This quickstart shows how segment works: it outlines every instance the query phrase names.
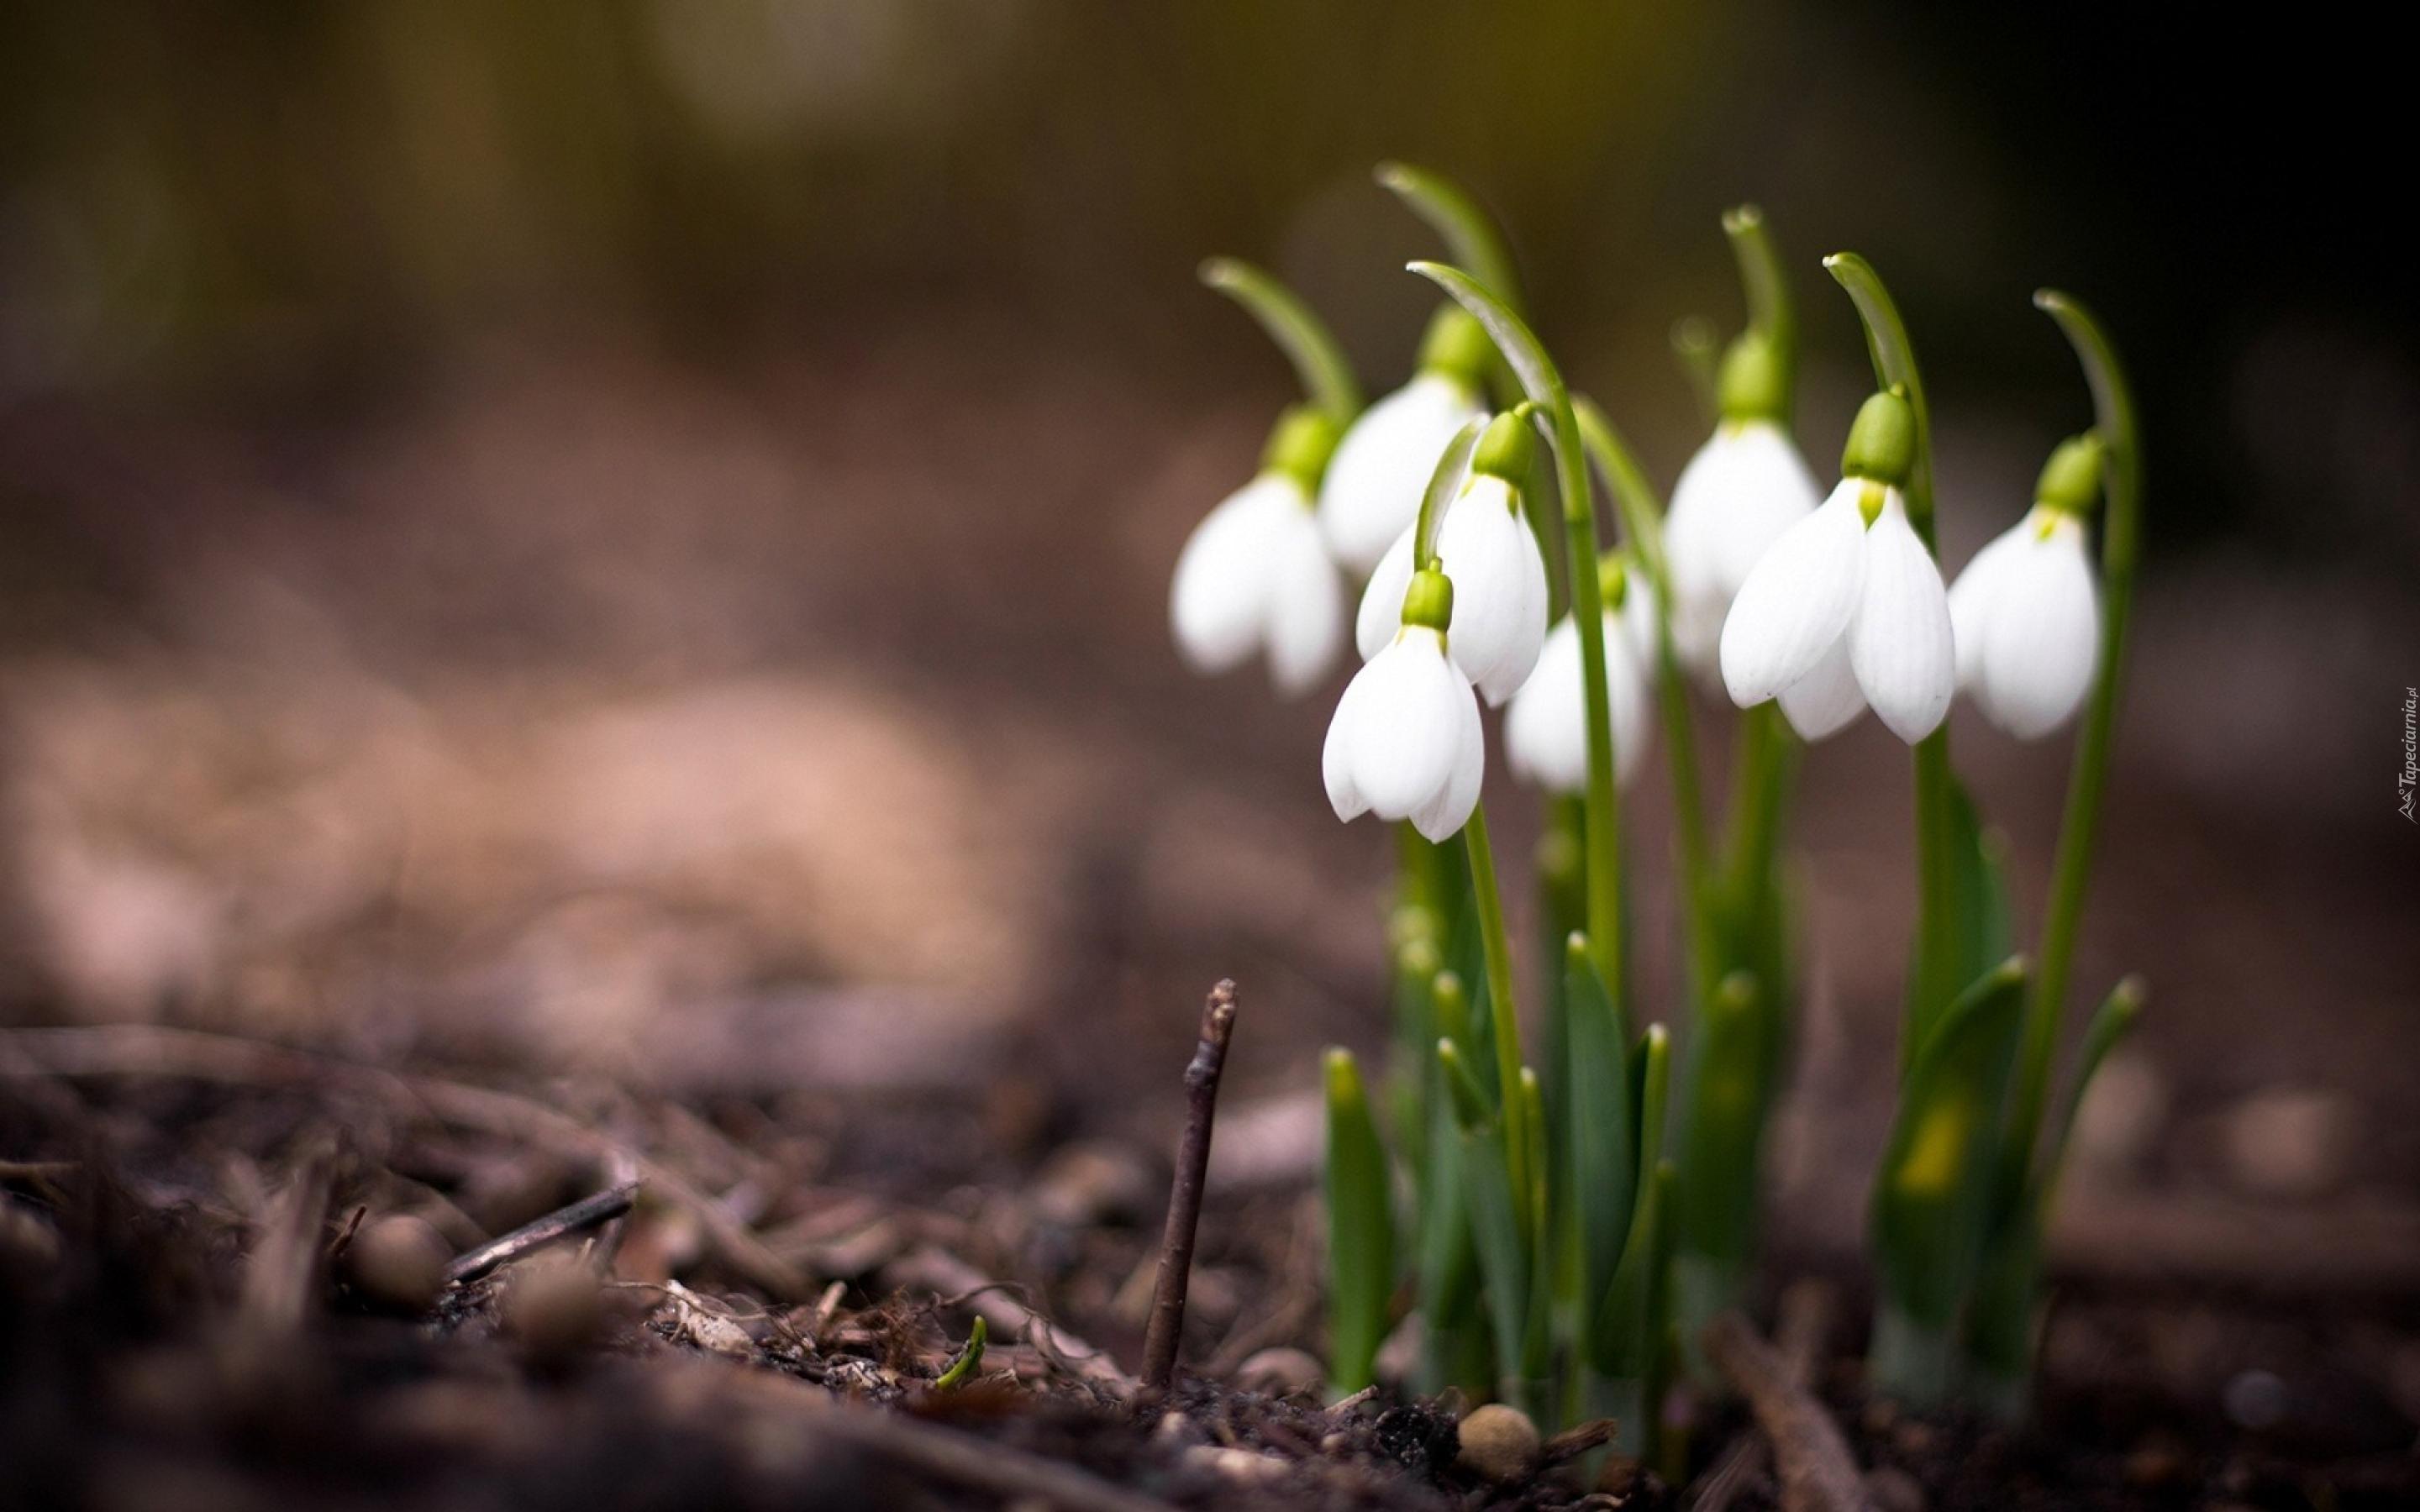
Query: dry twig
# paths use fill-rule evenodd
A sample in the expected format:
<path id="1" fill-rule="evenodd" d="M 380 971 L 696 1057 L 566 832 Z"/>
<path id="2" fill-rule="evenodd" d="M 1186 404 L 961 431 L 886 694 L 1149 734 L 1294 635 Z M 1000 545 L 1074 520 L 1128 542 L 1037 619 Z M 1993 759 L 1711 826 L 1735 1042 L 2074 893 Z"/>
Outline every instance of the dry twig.
<path id="1" fill-rule="evenodd" d="M 1177 1156 L 1145 1344 L 1142 1381 L 1147 1391 L 1164 1393 L 1171 1382 L 1180 1343 L 1191 1265 L 1204 1188 L 1220 1075 L 1237 1009 L 1234 982 L 1223 979 L 1211 989 L 1205 1003 L 1196 1050 L 1187 1071 L 1187 1116 Z"/>
<path id="2" fill-rule="evenodd" d="M 1771 1443 L 1781 1487 L 1783 1512 L 1868 1512 L 1870 1506 L 1849 1446 L 1838 1425 L 1804 1384 L 1790 1381 L 1785 1361 L 1736 1311 L 1718 1316 L 1704 1331 L 1706 1354 L 1747 1401 L 1760 1427 Z"/>
<path id="3" fill-rule="evenodd" d="M 1775 1341 L 1785 1380 L 1797 1387 L 1810 1384 L 1830 1331 L 1835 1302 L 1831 1288 L 1823 1281 L 1806 1277 L 1790 1285 L 1778 1302 Z M 1756 1433 L 1736 1435 L 1714 1467 L 1702 1478 L 1691 1512 L 1724 1512 L 1746 1484 L 1765 1468 L 1768 1451 L 1764 1439 Z"/>
<path id="4" fill-rule="evenodd" d="M 628 1181 L 582 1199 L 537 1219 L 457 1257 L 446 1268 L 446 1280 L 457 1283 L 477 1279 L 544 1246 L 628 1213 L 639 1189 L 638 1181 Z"/>

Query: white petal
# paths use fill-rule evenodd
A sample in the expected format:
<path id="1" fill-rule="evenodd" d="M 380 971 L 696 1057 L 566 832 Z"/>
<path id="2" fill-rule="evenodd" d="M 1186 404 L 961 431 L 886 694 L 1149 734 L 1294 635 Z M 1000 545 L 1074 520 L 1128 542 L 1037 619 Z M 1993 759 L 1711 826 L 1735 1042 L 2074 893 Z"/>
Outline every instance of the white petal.
<path id="1" fill-rule="evenodd" d="M 1433 843 L 1442 843 L 1462 829 L 1476 808 L 1484 780 L 1484 743 L 1477 698 L 1468 682 L 1456 671 L 1457 694 L 1452 702 L 1456 734 L 1455 757 L 1450 777 L 1434 801 L 1421 807 L 1409 815 L 1415 829 Z"/>
<path id="2" fill-rule="evenodd" d="M 1675 597 L 1675 650 L 1683 664 L 1701 676 L 1715 671 L 1720 625 L 1752 566 L 1783 532 L 1815 509 L 1820 496 L 1815 479 L 1786 435 L 1768 422 L 1723 424 L 1691 459 L 1676 483 L 1665 526 L 1668 563 Z"/>
<path id="3" fill-rule="evenodd" d="M 1268 550 L 1271 540 L 1286 527 L 1288 511 L 1301 513 L 1307 501 L 1299 486 L 1290 477 L 1269 472 L 1220 501 L 1197 527 L 1178 558 L 1171 595 L 1171 626 L 1179 651 L 1194 671 L 1212 674 L 1237 667 L 1260 646 L 1269 589 Z"/>
<path id="4" fill-rule="evenodd" d="M 1370 801 L 1353 779 L 1353 732 L 1370 704 L 1370 685 L 1362 681 L 1362 674 L 1371 669 L 1363 667 L 1344 687 L 1344 696 L 1336 702 L 1336 712 L 1327 718 L 1327 741 L 1319 748 L 1319 779 L 1327 787 L 1327 806 L 1336 810 L 1336 817 L 1348 823 L 1370 811 Z"/>
<path id="5" fill-rule="evenodd" d="M 1281 697 L 1296 698 L 1317 684 L 1335 661 L 1344 636 L 1345 587 L 1308 507 L 1297 509 L 1271 540 L 1270 590 L 1264 614 L 1269 666 L 1273 683 Z"/>
<path id="6" fill-rule="evenodd" d="M 1508 760 L 1515 773 L 1551 792 L 1575 795 L 1586 788 L 1588 752 L 1583 650 L 1574 619 L 1565 615 L 1550 632 L 1530 678 L 1512 700 L 1503 729 Z M 1606 677 L 1616 782 L 1624 784 L 1635 774 L 1652 743 L 1652 726 L 1648 680 L 1618 621 L 1606 615 Z"/>
<path id="7" fill-rule="evenodd" d="M 1397 534 L 1413 523 L 1423 493 L 1443 453 L 1462 425 L 1482 413 L 1473 395 L 1451 379 L 1423 373 L 1403 388 L 1373 404 L 1349 428 L 1330 460 L 1320 495 L 1318 519 L 1335 557 L 1356 574 L 1369 571 Z"/>
<path id="8" fill-rule="evenodd" d="M 2012 555 L 2022 548 L 2031 522 L 2031 515 L 1986 544 L 1969 562 L 1947 592 L 1957 656 L 1957 673 L 1960 687 L 1973 689 L 1982 640 L 1982 625 Z"/>
<path id="9" fill-rule="evenodd" d="M 1405 630 L 1356 675 L 1354 687 L 1366 688 L 1347 733 L 1350 783 L 1381 819 L 1403 819 L 1434 801 L 1454 775 L 1464 735 L 1459 716 L 1470 702 L 1466 684 L 1452 667 L 1435 632 L 1416 627 Z"/>
<path id="10" fill-rule="evenodd" d="M 1620 611 L 1621 628 L 1642 670 L 1655 665 L 1658 654 L 1659 630 L 1656 599 L 1653 588 L 1643 571 L 1634 570 L 1630 576 L 1623 604 Z"/>
<path id="11" fill-rule="evenodd" d="M 1414 525 L 1406 525 L 1377 563 L 1364 589 L 1356 617 L 1356 645 L 1360 657 L 1366 662 L 1391 642 L 1400 625 L 1403 603 L 1413 572 Z"/>
<path id="12" fill-rule="evenodd" d="M 1784 532 L 1749 574 L 1722 625 L 1719 660 L 1726 688 L 1735 703 L 1745 708 L 1771 698 L 1809 672 L 1846 628 L 1857 602 L 1866 558 L 1865 525 L 1858 502 L 1865 484 L 1846 478 L 1821 508 Z"/>
<path id="13" fill-rule="evenodd" d="M 1500 705 L 1517 690 L 1534 666 L 1545 633 L 1548 593 L 1544 563 L 1534 534 L 1515 506 L 1510 487 L 1500 479 L 1481 476 L 1452 505 L 1437 533 L 1437 553 L 1454 590 L 1449 644 L 1453 659 L 1493 705 Z"/>
<path id="14" fill-rule="evenodd" d="M 1931 733 L 1945 717 L 1956 687 L 1954 639 L 1946 593 L 1937 566 L 1907 519 L 1901 497 L 1893 489 L 1873 526 L 1867 532 L 1863 584 L 1847 634 L 1850 660 L 1864 697 L 1892 732 L 1911 746 Z"/>
<path id="15" fill-rule="evenodd" d="M 1868 707 L 1850 662 L 1846 635 L 1838 640 L 1811 671 L 1779 694 L 1778 701 L 1785 717 L 1801 738 L 1810 743 L 1825 739 L 1854 722 Z"/>
<path id="16" fill-rule="evenodd" d="M 1586 731 L 1582 652 L 1575 620 L 1567 614 L 1547 635 L 1531 675 L 1510 703 L 1502 731 L 1508 764 L 1516 775 L 1551 792 L 1569 794 L 1584 790 L 1586 768 Z"/>
<path id="17" fill-rule="evenodd" d="M 2009 558 L 1980 632 L 1978 685 L 1989 691 L 1982 707 L 1996 725 L 2019 739 L 2039 739 L 2070 720 L 2092 687 L 2098 663 L 2101 617 L 2098 589 L 2080 520 L 2050 510 L 2043 525 Z"/>

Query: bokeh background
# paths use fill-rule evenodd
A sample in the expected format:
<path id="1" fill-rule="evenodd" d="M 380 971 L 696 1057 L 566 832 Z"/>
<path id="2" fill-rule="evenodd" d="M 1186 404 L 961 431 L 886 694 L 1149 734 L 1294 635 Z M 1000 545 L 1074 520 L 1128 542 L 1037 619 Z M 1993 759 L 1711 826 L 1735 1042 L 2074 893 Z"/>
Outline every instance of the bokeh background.
<path id="1" fill-rule="evenodd" d="M 751 1095 L 852 1087 L 1001 1099 L 1052 1129 L 1159 1138 L 1202 987 L 1223 974 L 1245 984 L 1228 1180 L 1291 1168 L 1317 1043 L 1378 1044 L 1385 833 L 1327 814 L 1315 756 L 1335 689 L 1280 707 L 1257 675 L 1189 680 L 1166 643 L 1166 578 L 1192 522 L 1248 475 L 1288 375 L 1249 323 L 1192 280 L 1213 252 L 1268 263 L 1320 306 L 1380 392 L 1403 377 L 1428 303 L 1401 263 L 1438 249 L 1368 175 L 1390 155 L 1458 175 L 1510 224 L 1541 330 L 1668 484 L 1702 432 L 1667 340 L 1677 316 L 1740 317 L 1719 210 L 1755 199 L 1803 271 L 1808 455 L 1829 467 L 1868 377 L 1854 318 L 1816 258 L 1853 246 L 1892 281 L 1936 392 L 1947 564 L 2017 516 L 2049 446 L 2089 419 L 2071 354 L 2026 295 L 2055 283 L 2100 307 L 2133 362 L 2149 425 L 2149 545 L 2135 664 L 2078 995 L 2135 968 L 2153 980 L 2152 1013 L 2093 1110 L 2072 1231 L 2119 1267 L 2179 1256 L 2409 1297 L 2419 1286 L 2420 1143 L 2407 1088 L 2420 1047 L 2414 831 L 2395 811 L 2405 685 L 2420 681 L 2420 365 L 2407 232 L 2356 171 L 2384 145 L 2362 113 L 2400 85 L 2389 49 L 2319 27 L 2133 26 L 2109 6 L 1120 3 L 1046 0 L 624 0 L 569 6 L 167 4 L 11 8 L 0 42 L 0 1012 L 17 1023 L 130 1016 Z M 1869 722 L 1810 756 L 1802 808 L 1815 987 L 1775 1175 L 1785 1233 L 1845 1246 L 1883 1127 L 1910 885 L 1903 750 Z M 2046 872 L 2066 749 L 2005 742 L 1961 714 L 1958 759 L 2010 841 L 2028 918 Z M 1637 798 L 1648 979 L 1669 980 L 1660 786 Z M 1495 785 L 1515 836 L 1533 823 L 1527 795 Z"/>

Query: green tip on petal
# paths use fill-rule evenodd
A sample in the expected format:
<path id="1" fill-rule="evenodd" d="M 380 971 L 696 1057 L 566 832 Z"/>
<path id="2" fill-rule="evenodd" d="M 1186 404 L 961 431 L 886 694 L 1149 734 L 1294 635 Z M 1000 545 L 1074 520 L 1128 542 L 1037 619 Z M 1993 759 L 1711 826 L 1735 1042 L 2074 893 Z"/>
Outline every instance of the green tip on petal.
<path id="1" fill-rule="evenodd" d="M 1517 410 L 1497 414 L 1481 436 L 1471 465 L 1475 472 L 1498 478 L 1518 487 L 1526 485 L 1539 450 L 1534 431 L 1526 415 Z"/>
<path id="2" fill-rule="evenodd" d="M 1452 613 L 1453 593 L 1451 582 L 1444 573 L 1433 567 L 1424 567 L 1413 575 L 1405 594 L 1401 619 L 1405 626 L 1421 626 L 1441 632 L 1449 628 Z"/>
<path id="3" fill-rule="evenodd" d="M 1916 431 L 1915 412 L 1906 396 L 1897 387 L 1871 394 L 1861 407 L 1853 424 L 1843 455 L 1842 470 L 1845 476 L 1875 480 L 1894 487 L 1905 487 L 1916 457 Z"/>
<path id="4" fill-rule="evenodd" d="M 2087 516 L 2097 507 L 2107 460 L 2107 447 L 2096 432 L 2088 431 L 2062 441 L 2045 464 L 2037 485 L 2036 499 L 2040 504 L 2079 516 Z"/>

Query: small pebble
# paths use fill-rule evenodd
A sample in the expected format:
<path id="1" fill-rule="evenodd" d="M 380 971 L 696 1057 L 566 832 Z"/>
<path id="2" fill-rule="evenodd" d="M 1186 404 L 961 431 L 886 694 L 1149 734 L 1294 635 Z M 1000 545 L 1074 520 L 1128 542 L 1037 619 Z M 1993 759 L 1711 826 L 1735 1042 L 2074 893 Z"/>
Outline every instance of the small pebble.
<path id="1" fill-rule="evenodd" d="M 1240 1485 L 1264 1485 L 1283 1478 L 1291 1468 L 1286 1460 L 1243 1448 L 1200 1445 L 1186 1450 L 1184 1458 L 1187 1462 L 1208 1470 L 1224 1479 Z"/>
<path id="2" fill-rule="evenodd" d="M 1458 1426 L 1457 1465 L 1492 1482 L 1502 1484 L 1525 1478 L 1532 1470 L 1541 1446 L 1540 1433 L 1528 1416 L 1517 1409 L 1497 1403 L 1480 1407 L 1463 1418 Z"/>
<path id="3" fill-rule="evenodd" d="M 2225 1388 L 2224 1400 L 2228 1417 L 2242 1427 L 2257 1430 L 2273 1427 L 2285 1419 L 2288 1406 L 2288 1394 L 2285 1382 L 2273 1373 L 2254 1368 L 2236 1375 Z"/>
<path id="4" fill-rule="evenodd" d="M 1868 1496 L 1876 1512 L 1922 1512 L 1928 1502 L 1922 1484 L 1911 1473 L 1896 1467 L 1882 1467 L 1869 1473 L 1863 1479 Z"/>
<path id="5" fill-rule="evenodd" d="M 345 1280 L 366 1301 L 381 1308 L 415 1315 L 430 1310 L 445 1285 L 445 1270 L 453 1256 L 452 1247 L 433 1226 L 413 1214 L 391 1214 L 367 1222 L 354 1236 L 340 1258 Z"/>
<path id="6" fill-rule="evenodd" d="M 504 1284 L 503 1310 L 506 1325 L 535 1360 L 549 1363 L 561 1362 L 585 1350 L 597 1335 L 603 1319 L 603 1303 L 597 1277 L 569 1252 L 535 1257 L 511 1268 Z"/>
<path id="7" fill-rule="evenodd" d="M 1246 1358 L 1237 1368 L 1234 1383 L 1238 1389 L 1282 1397 L 1316 1387 L 1324 1380 L 1324 1367 L 1317 1359 L 1300 1349 L 1280 1346 L 1264 1349 Z"/>
<path id="8" fill-rule="evenodd" d="M 2344 1098 L 2333 1092 L 2304 1088 L 2276 1088 L 2244 1098 L 2226 1117 L 2226 1143 L 2231 1169 L 2238 1184 L 2256 1196 L 2302 1199 L 2322 1195 L 2338 1182 L 2355 1137 L 2354 1115 Z"/>

